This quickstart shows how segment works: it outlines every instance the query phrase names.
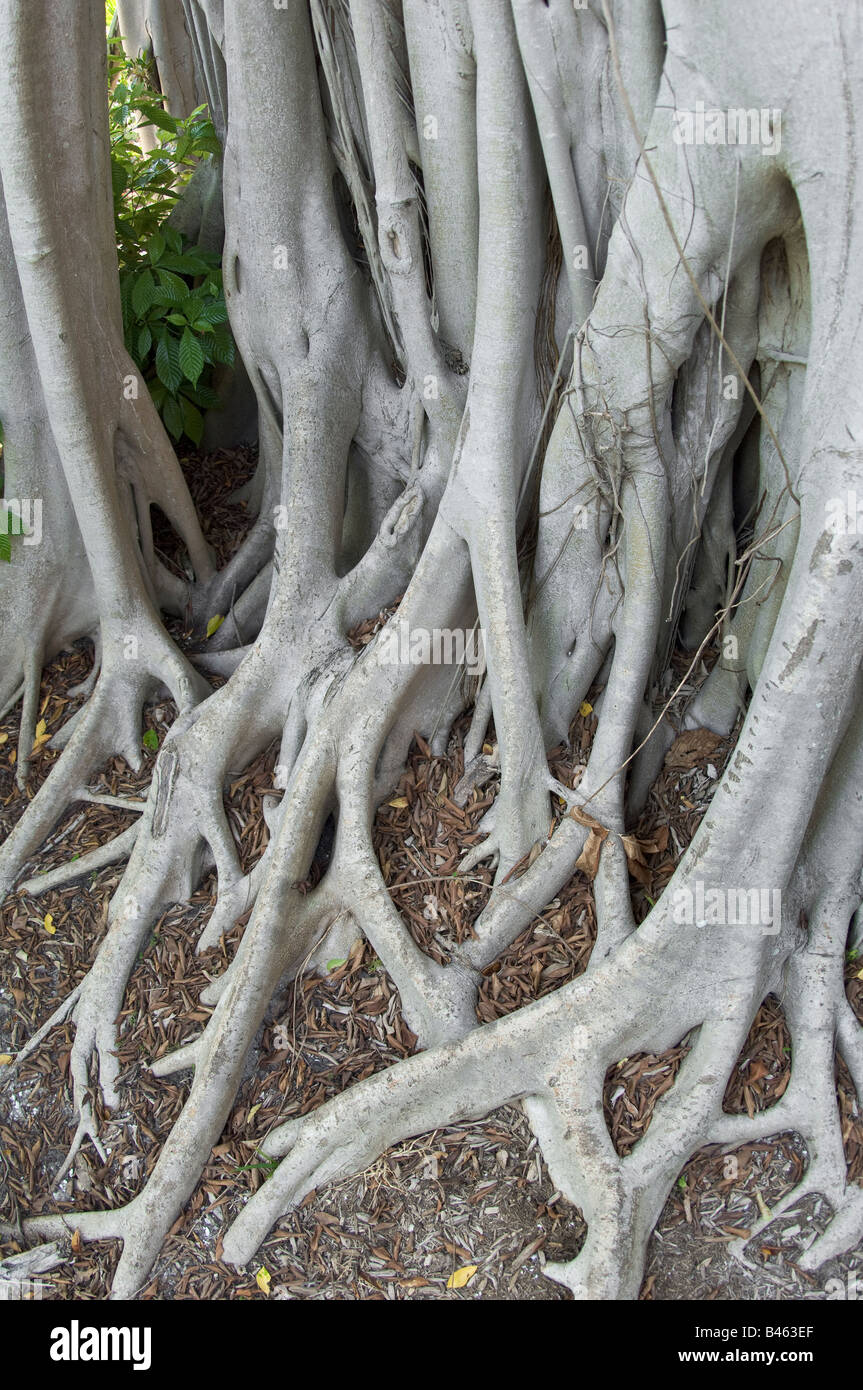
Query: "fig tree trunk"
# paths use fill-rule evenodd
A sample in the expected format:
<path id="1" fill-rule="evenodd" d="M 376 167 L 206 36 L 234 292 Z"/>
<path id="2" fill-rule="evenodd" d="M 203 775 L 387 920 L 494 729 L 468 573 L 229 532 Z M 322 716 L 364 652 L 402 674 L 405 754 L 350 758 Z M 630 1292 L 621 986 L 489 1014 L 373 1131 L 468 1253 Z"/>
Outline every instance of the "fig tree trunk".
<path id="1" fill-rule="evenodd" d="M 772 1216 L 812 1190 L 828 1197 L 834 1217 L 800 1262 L 809 1270 L 863 1238 L 863 1189 L 848 1182 L 833 1074 L 837 1049 L 863 1099 L 863 1032 L 843 990 L 843 965 L 863 892 L 863 566 L 855 497 L 863 488 L 863 212 L 857 108 L 863 94 L 863 12 L 841 0 L 726 0 L 716 7 L 679 0 L 165 0 L 121 4 L 123 32 L 149 34 L 166 92 L 180 112 L 206 98 L 223 139 L 224 281 L 231 327 L 258 406 L 259 465 L 247 497 L 257 519 L 229 564 L 216 570 L 171 444 L 123 346 L 111 207 L 103 5 L 9 0 L 0 13 L 0 393 L 6 496 L 42 499 L 42 544 L 16 547 L 2 589 L 2 705 L 22 699 L 20 748 L 32 745 L 42 662 L 83 634 L 98 640 L 99 672 L 59 760 L 0 850 L 0 889 L 10 894 L 54 824 L 112 754 L 139 766 L 142 705 L 168 689 L 180 711 L 157 760 L 145 809 L 119 841 L 49 877 L 52 885 L 115 857 L 129 859 L 91 973 L 16 1062 L 71 1011 L 76 1031 L 69 1072 L 81 1143 L 100 1143 L 91 1092 L 117 1105 L 116 1024 L 130 972 L 157 916 L 216 868 L 219 894 L 198 946 L 209 947 L 253 908 L 236 957 L 204 999 L 215 1008 L 198 1039 L 153 1066 L 158 1076 L 193 1068 L 190 1095 L 141 1194 L 122 1210 L 75 1214 L 82 1237 L 122 1240 L 113 1297 L 136 1295 L 221 1133 L 276 986 L 364 934 L 389 973 L 422 1051 L 270 1134 L 265 1151 L 280 1161 L 224 1236 L 224 1259 L 245 1265 L 283 1212 L 325 1181 L 360 1171 L 394 1141 L 521 1102 L 558 1188 L 583 1211 L 589 1232 L 577 1259 L 545 1270 L 583 1299 L 637 1297 L 647 1241 L 676 1175 L 696 1149 L 796 1130 L 810 1155 L 805 1175 Z M 386 887 L 371 835 L 375 809 L 395 785 L 416 732 L 441 752 L 458 717 L 473 709 L 463 754 L 470 777 L 500 777 L 482 842 L 461 860 L 460 874 L 489 859 L 496 882 L 470 937 L 442 965 L 417 946 Z M 629 888 L 629 835 L 673 736 L 671 653 L 719 654 L 682 718 L 737 741 L 703 821 L 668 886 L 639 924 Z M 475 1012 L 479 979 L 578 871 L 592 877 L 598 934 L 586 972 L 544 999 L 483 1027 Z M 725 1085 L 756 1012 L 768 992 L 780 994 L 794 1046 L 791 1082 L 775 1107 L 751 1117 L 724 1113 Z M 671 1047 L 688 1035 L 689 1053 L 632 1153 L 618 1155 L 603 1116 L 603 1079 L 616 1060 Z M 222 789 L 277 737 L 280 798 L 267 803 L 268 848 L 247 875 L 225 813 Z M 563 741 L 589 693 L 599 724 L 575 788 L 552 777 L 546 752 Z M 485 675 L 429 658 L 434 636 L 482 629 Z M 189 552 L 188 583 L 168 573 L 152 546 L 151 505 L 166 514 Z M 231 612 L 202 655 L 179 648 L 163 617 Z M 310 889 L 308 870 L 329 816 L 336 832 L 329 867 Z M 358 655 L 348 634 L 384 610 L 392 616 Z M 37 1216 L 25 1227 L 34 1240 L 61 1232 L 69 1218 Z M 727 911 L 771 895 L 781 912 Z"/>

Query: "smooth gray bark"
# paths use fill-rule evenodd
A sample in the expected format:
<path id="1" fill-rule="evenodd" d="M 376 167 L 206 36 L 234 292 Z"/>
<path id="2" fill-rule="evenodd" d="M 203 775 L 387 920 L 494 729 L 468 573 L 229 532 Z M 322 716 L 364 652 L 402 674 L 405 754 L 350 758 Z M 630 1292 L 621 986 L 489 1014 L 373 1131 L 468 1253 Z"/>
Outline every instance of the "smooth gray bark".
<path id="1" fill-rule="evenodd" d="M 114 1297 L 139 1290 L 227 1118 L 253 1041 L 279 980 L 327 957 L 327 933 L 364 932 L 398 987 L 405 1016 L 426 1050 L 271 1135 L 267 1150 L 283 1161 L 225 1236 L 225 1258 L 245 1264 L 281 1213 L 320 1183 L 356 1171 L 401 1138 L 521 1100 L 559 1188 L 585 1212 L 589 1235 L 576 1260 L 547 1270 L 580 1297 L 636 1298 L 648 1239 L 675 1176 L 697 1148 L 795 1128 L 809 1147 L 810 1168 L 788 1202 L 813 1189 L 827 1195 L 837 1215 L 803 1260 L 809 1269 L 863 1237 L 863 1196 L 847 1185 L 832 1070 L 837 1045 L 862 1095 L 863 1043 L 841 983 L 849 923 L 861 906 L 863 569 L 856 530 L 829 526 L 829 504 L 861 487 L 863 209 L 852 96 L 863 90 L 861 14 L 837 0 L 813 10 L 801 0 L 727 0 L 721 10 L 668 1 L 419 0 L 230 0 L 182 6 L 201 81 L 224 133 L 225 284 L 231 323 L 259 408 L 256 526 L 227 567 L 214 576 L 168 445 L 144 402 L 130 419 L 115 386 L 124 369 L 108 218 L 97 3 L 82 30 L 50 23 L 42 0 L 17 0 L 0 21 L 8 65 L 0 80 L 0 161 L 12 242 L 0 261 L 0 289 L 14 301 L 0 352 L 25 328 L 32 343 L 0 411 L 37 420 L 32 476 L 74 500 L 64 564 L 80 564 L 86 621 L 101 626 L 103 675 L 57 769 L 0 852 L 0 879 L 9 889 L 57 814 L 114 746 L 92 732 L 115 709 L 126 740 L 156 679 L 176 692 L 182 712 L 164 744 L 139 825 L 103 854 L 130 853 L 100 952 L 74 999 L 73 1092 L 80 1123 L 71 1148 L 97 1136 L 87 1092 L 94 1058 L 106 1101 L 118 1103 L 114 1024 L 135 958 L 159 910 L 192 892 L 206 864 L 216 864 L 219 897 L 198 946 L 212 945 L 254 903 L 237 958 L 206 996 L 216 1009 L 199 1039 L 153 1070 L 195 1069 L 190 1096 L 141 1195 L 122 1211 L 75 1216 L 83 1237 L 123 1239 Z M 493 716 L 502 778 L 485 839 L 461 867 L 494 857 L 499 878 L 472 936 L 442 967 L 418 950 L 389 896 L 371 842 L 372 821 L 418 730 L 443 749 L 452 721 L 476 696 L 466 757 L 476 759 Z M 649 917 L 636 929 L 622 840 L 657 771 L 670 733 L 657 695 L 677 639 L 692 648 L 719 640 L 720 658 L 685 718 L 727 734 L 744 712 L 735 750 L 694 841 Z M 475 1026 L 477 980 L 574 874 L 593 819 L 608 831 L 593 885 L 599 936 L 586 975 L 492 1026 Z M 233 602 L 247 634 L 234 650 L 226 623 L 207 664 L 233 674 L 211 695 L 163 629 L 137 494 L 169 509 L 196 565 L 188 600 L 199 614 Z M 727 1077 L 762 999 L 781 991 L 795 1049 L 791 1084 L 776 1108 L 749 1120 L 722 1112 Z M 692 1049 L 644 1138 L 626 1159 L 616 1155 L 602 1115 L 603 1076 L 620 1057 L 670 1047 L 691 1034 Z M 388 659 L 384 633 L 357 658 L 346 634 L 404 594 L 394 621 L 422 631 L 483 625 L 490 666 L 480 693 L 443 668 Z M 285 794 L 267 809 L 270 844 L 253 873 L 244 876 L 222 803 L 223 784 L 277 736 Z M 778 889 L 784 906 L 775 930 L 677 921 L 677 894 Z M 576 792 L 554 782 L 545 757 L 594 686 L 599 726 Z M 678 138 L 688 114 L 755 112 L 750 143 Z M 51 167 L 82 228 L 61 236 L 39 142 L 72 129 Z M 338 820 L 331 865 L 314 891 L 298 892 L 328 815 Z M 141 660 L 120 676 L 116 643 L 126 630 L 141 635 Z M 38 660 L 74 633 L 77 611 L 50 624 Z M 47 105 L 35 77 L 47 62 L 56 76 Z M 39 1217 L 33 1235 L 56 1235 L 63 1220 Z M 537 544 L 528 564 L 519 545 L 532 520 Z M 73 318 L 99 340 L 85 354 Z M 82 237 L 97 248 L 82 276 Z M 548 353 L 561 389 L 548 396 Z M 530 853 L 521 878 L 499 881 Z"/>

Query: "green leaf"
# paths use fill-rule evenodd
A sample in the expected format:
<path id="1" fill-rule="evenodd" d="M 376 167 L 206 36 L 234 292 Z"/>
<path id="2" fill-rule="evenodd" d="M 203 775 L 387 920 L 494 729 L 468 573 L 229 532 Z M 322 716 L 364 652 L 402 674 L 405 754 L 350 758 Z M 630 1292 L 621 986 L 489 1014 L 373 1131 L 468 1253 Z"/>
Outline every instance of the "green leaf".
<path id="1" fill-rule="evenodd" d="M 331 972 L 339 968 L 346 963 L 346 958 L 335 958 L 327 961 L 326 966 L 328 972 Z"/>
<path id="2" fill-rule="evenodd" d="M 129 274 L 121 274 L 120 283 L 121 310 L 123 319 L 124 329 L 127 327 L 132 314 L 131 299 L 134 282 L 134 278 Z"/>
<path id="3" fill-rule="evenodd" d="M 138 365 L 142 365 L 151 348 L 153 339 L 150 328 L 145 324 L 140 331 L 137 342 L 137 357 Z"/>
<path id="4" fill-rule="evenodd" d="M 179 358 L 180 366 L 186 378 L 196 385 L 205 365 L 203 353 L 199 342 L 190 329 L 186 327 L 182 335 L 179 348 Z"/>
<path id="5" fill-rule="evenodd" d="M 164 258 L 163 265 L 168 269 L 194 275 L 206 274 L 211 268 L 207 261 L 195 254 L 185 253 L 181 254 L 171 254 Z"/>
<path id="6" fill-rule="evenodd" d="M 0 530 L 0 561 L 8 563 L 11 563 L 11 537 L 8 531 L 4 530 Z"/>
<path id="7" fill-rule="evenodd" d="M 213 325 L 225 323 L 228 317 L 224 299 L 220 297 L 217 299 L 211 299 L 203 304 L 200 313 L 200 317 Z"/>
<path id="8" fill-rule="evenodd" d="M 147 729 L 143 735 L 142 742 L 144 747 L 151 751 L 157 751 L 159 746 L 159 741 L 157 733 L 152 729 Z"/>
<path id="9" fill-rule="evenodd" d="M 178 255 L 182 252 L 183 240 L 182 234 L 176 228 L 166 225 L 162 229 L 167 244 L 171 251 Z"/>
<path id="10" fill-rule="evenodd" d="M 222 150 L 221 143 L 216 135 L 195 136 L 195 150 L 217 156 L 221 154 Z"/>
<path id="11" fill-rule="evenodd" d="M 159 130 L 172 134 L 176 133 L 181 124 L 179 119 L 168 114 L 157 103 L 140 102 L 138 109 L 145 118 L 141 125 L 153 124 Z"/>
<path id="12" fill-rule="evenodd" d="M 169 392 L 174 393 L 181 383 L 183 376 L 179 362 L 179 346 L 176 339 L 167 334 L 159 342 L 156 352 L 156 369 L 157 375 Z"/>
<path id="13" fill-rule="evenodd" d="M 215 361 L 224 365 L 233 365 L 235 358 L 235 344 L 229 331 L 214 334 L 212 342 L 212 352 Z"/>
<path id="14" fill-rule="evenodd" d="M 112 191 L 115 202 L 119 200 L 126 189 L 128 184 L 128 177 L 126 169 L 122 163 L 116 158 L 112 157 L 111 162 L 111 169 Z"/>
<path id="15" fill-rule="evenodd" d="M 150 261 L 154 264 L 160 261 L 166 247 L 166 242 L 162 233 L 157 231 L 150 239 L 147 245 L 147 251 Z"/>
<path id="16" fill-rule="evenodd" d="M 160 284 L 165 294 L 172 303 L 180 304 L 188 297 L 189 289 L 185 282 L 176 275 L 161 268 L 157 272 Z"/>
<path id="17" fill-rule="evenodd" d="M 184 315 L 175 312 L 168 315 L 167 318 L 167 322 L 177 326 L 186 326 L 187 320 Z"/>
<path id="18" fill-rule="evenodd" d="M 153 303 L 156 291 L 155 283 L 151 271 L 146 269 L 136 280 L 132 291 L 131 302 L 135 314 L 139 319 L 143 319 Z"/>
<path id="19" fill-rule="evenodd" d="M 207 638 L 211 637 L 218 629 L 222 624 L 225 616 L 217 614 L 210 618 L 207 624 L 206 631 Z"/>
<path id="20" fill-rule="evenodd" d="M 200 385 L 193 390 L 186 390 L 185 394 L 201 409 L 219 409 L 223 406 L 219 394 L 210 386 Z"/>
<path id="21" fill-rule="evenodd" d="M 172 396 L 167 396 L 164 402 L 162 414 L 165 425 L 169 432 L 177 442 L 183 434 L 183 415 L 177 400 Z"/>
<path id="22" fill-rule="evenodd" d="M 185 395 L 181 395 L 179 399 L 182 412 L 185 433 L 196 445 L 200 444 L 202 438 L 204 423 L 202 415 L 195 405 Z"/>

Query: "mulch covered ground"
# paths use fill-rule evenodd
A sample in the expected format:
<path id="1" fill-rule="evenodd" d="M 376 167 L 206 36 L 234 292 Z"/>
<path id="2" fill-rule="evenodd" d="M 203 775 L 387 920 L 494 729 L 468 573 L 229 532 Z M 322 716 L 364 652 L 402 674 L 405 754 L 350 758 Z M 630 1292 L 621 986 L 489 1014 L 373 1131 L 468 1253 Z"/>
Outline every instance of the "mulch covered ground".
<path id="1" fill-rule="evenodd" d="M 303 977 L 275 1002 L 257 1043 L 260 1051 L 186 1211 L 174 1227 L 143 1298 L 490 1298 L 567 1299 L 569 1293 L 541 1275 L 544 1262 L 572 1258 L 585 1235 L 580 1213 L 553 1188 L 536 1141 L 518 1107 L 412 1140 L 387 1152 L 361 1176 L 320 1189 L 282 1220 L 249 1270 L 238 1273 L 219 1261 L 224 1224 L 272 1167 L 258 1149 L 270 1129 L 411 1053 L 417 1041 L 401 1017 L 397 992 L 369 946 L 360 940 L 321 977 Z M 55 1210 L 70 1212 L 69 1260 L 46 1278 L 44 1297 L 104 1298 L 118 1252 L 114 1244 L 83 1244 L 74 1236 L 74 1209 L 121 1204 L 140 1190 L 188 1093 L 188 1079 L 155 1080 L 146 1064 L 198 1034 L 210 1013 L 198 996 L 234 955 L 244 920 L 211 951 L 196 956 L 194 943 L 215 899 L 210 875 L 189 901 L 162 914 L 132 973 L 120 1023 L 121 1109 L 101 1116 L 107 1164 L 87 1145 L 55 1193 L 51 1182 L 74 1132 L 66 1082 L 73 1026 L 61 1024 L 0 1094 L 0 1222 Z M 725 1154 L 714 1148 L 697 1154 L 681 1173 L 652 1240 L 643 1298 L 821 1298 L 827 1276 L 863 1265 L 863 1251 L 806 1276 L 794 1260 L 830 1213 L 819 1199 L 809 1200 L 736 1261 L 727 1250 L 801 1175 L 807 1158 L 797 1135 L 784 1135 Z M 417 737 L 401 780 L 376 815 L 375 846 L 392 897 L 418 945 L 439 961 L 467 937 L 490 892 L 492 874 L 484 865 L 460 880 L 452 875 L 498 788 L 494 777 L 464 794 L 463 719 L 453 731 L 446 757 L 438 757 Z M 20 893 L 0 907 L 0 1053 L 14 1054 L 84 976 L 106 927 L 108 903 L 123 871 L 118 864 L 39 898 Z M 477 1010 L 481 1023 L 500 1017 L 568 982 L 586 968 L 596 931 L 590 881 L 578 872 L 485 975 Z M 684 734 L 672 748 L 637 826 L 632 891 L 639 920 L 660 894 L 700 823 L 731 744 Z M 58 756 L 48 741 L 80 703 L 68 691 L 86 676 L 93 656 L 87 647 L 58 657 L 44 673 L 40 717 L 44 722 L 26 794 L 14 787 L 18 710 L 0 724 L 0 835 L 8 832 Z M 624 1057 L 607 1072 L 604 1099 L 609 1132 L 619 1153 L 628 1153 L 649 1126 L 656 1100 L 672 1086 L 689 1042 L 684 1038 L 665 1054 Z M 779 1001 L 771 996 L 761 1007 L 727 1086 L 725 1109 L 752 1115 L 780 1098 L 790 1075 L 790 1042 Z M 253 470 L 252 454 L 188 459 L 187 468 L 221 562 L 245 527 L 244 510 L 229 494 Z M 261 798 L 274 794 L 275 743 L 226 788 L 226 806 L 246 870 L 267 845 Z M 80 803 L 67 812 L 30 869 L 42 872 L 104 842 L 134 820 L 131 812 Z M 836 1079 L 851 1180 L 863 1181 L 863 1123 L 847 1072 L 840 1062 Z M 560 782 L 573 786 L 588 754 L 597 718 L 588 709 L 575 720 L 569 748 L 554 749 L 550 762 Z M 115 758 L 91 784 L 113 795 L 143 798 L 156 754 L 147 748 L 139 775 Z M 147 708 L 145 722 L 161 742 L 175 712 L 168 701 Z M 848 998 L 863 1020 L 860 960 L 848 962 Z M 182 551 L 165 531 L 158 538 L 165 559 L 180 567 Z M 352 635 L 361 646 L 386 616 L 378 614 Z M 677 678 L 686 673 L 686 660 L 675 657 Z M 22 1247 L 7 1240 L 0 1258 Z"/>

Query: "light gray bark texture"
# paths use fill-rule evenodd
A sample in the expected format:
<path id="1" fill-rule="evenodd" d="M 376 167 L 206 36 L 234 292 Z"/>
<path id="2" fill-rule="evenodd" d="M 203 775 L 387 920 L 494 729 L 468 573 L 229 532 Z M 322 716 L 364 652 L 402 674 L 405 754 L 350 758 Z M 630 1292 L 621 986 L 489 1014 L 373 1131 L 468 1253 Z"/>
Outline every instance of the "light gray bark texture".
<path id="1" fill-rule="evenodd" d="M 93 1062 L 106 1103 L 118 1104 L 115 1025 L 131 968 L 156 916 L 216 865 L 219 897 L 199 944 L 206 948 L 255 904 L 235 960 L 206 996 L 215 1009 L 199 1039 L 153 1070 L 195 1070 L 190 1096 L 141 1195 L 123 1210 L 76 1215 L 83 1237 L 123 1240 L 112 1296 L 134 1297 L 220 1135 L 278 981 L 332 955 L 332 941 L 363 932 L 385 965 L 424 1050 L 271 1135 L 266 1149 L 281 1162 L 224 1236 L 224 1258 L 244 1265 L 282 1213 L 317 1185 L 358 1171 L 400 1139 L 520 1100 L 559 1188 L 584 1211 L 589 1233 L 577 1259 L 545 1270 L 582 1298 L 636 1298 L 648 1239 L 676 1174 L 697 1149 L 795 1129 L 809 1151 L 808 1170 L 786 1203 L 818 1190 L 835 1216 L 801 1261 L 809 1269 L 863 1238 L 863 1190 L 848 1184 L 834 1086 L 836 1048 L 863 1099 L 863 1040 L 841 980 L 863 869 L 863 560 L 856 523 L 830 525 L 836 499 L 863 496 L 863 207 L 857 111 L 863 98 L 863 10 L 844 1 L 588 0 L 121 0 L 123 33 L 152 52 L 170 102 L 180 113 L 206 98 L 223 139 L 224 283 L 232 328 L 257 404 L 260 465 L 249 495 L 257 520 L 230 563 L 216 573 L 176 460 L 149 398 L 127 401 L 108 173 L 102 4 L 11 0 L 0 11 L 0 394 L 6 493 L 44 498 L 44 540 L 3 573 L 1 705 L 22 697 L 22 747 L 30 746 L 42 663 L 80 635 L 99 635 L 101 671 L 56 767 L 0 851 L 0 889 L 10 892 L 57 818 L 112 753 L 138 762 L 141 705 L 166 686 L 179 705 L 138 823 L 90 862 L 129 858 L 94 967 L 64 1008 L 77 1024 L 70 1068 L 80 1143 L 100 1141 L 89 1097 Z M 501 781 L 483 841 L 461 868 L 492 858 L 497 882 L 472 938 L 442 967 L 416 947 L 387 892 L 371 840 L 374 809 L 398 776 L 415 730 L 443 750 L 453 721 L 476 697 L 465 760 L 478 757 L 493 716 Z M 661 685 L 676 640 L 692 651 L 717 641 L 721 655 L 685 718 L 727 736 L 743 714 L 735 749 L 694 841 L 646 921 L 635 927 L 622 842 L 668 747 Z M 490 1027 L 475 1022 L 478 978 L 573 875 L 593 819 L 607 831 L 594 884 L 599 936 L 586 974 Z M 603 1120 L 602 1078 L 616 1059 L 677 1044 L 686 1035 L 692 1046 L 647 1135 L 622 1159 Z M 776 1107 L 751 1119 L 722 1112 L 727 1078 L 761 1001 L 778 992 L 793 1036 L 793 1078 Z M 393 622 L 426 632 L 482 625 L 489 667 L 478 695 L 449 668 L 387 659 L 384 631 L 356 657 L 347 632 L 403 595 Z M 223 805 L 223 786 L 278 736 L 284 797 L 267 808 L 270 844 L 253 873 L 244 876 Z M 680 893 L 780 891 L 782 917 L 768 929 L 678 918 Z M 556 784 L 545 760 L 592 689 L 599 725 L 577 792 Z M 227 622 L 198 667 L 168 637 L 162 611 L 223 612 L 233 603 L 243 637 Z M 185 540 L 193 573 L 180 593 L 154 557 L 148 519 L 156 502 Z M 318 887 L 299 892 L 328 815 L 337 817 L 333 857 Z M 31 1221 L 33 1238 L 62 1234 L 61 1217 Z M 213 693 L 201 670 L 232 673 Z M 526 872 L 501 882 L 534 849 Z"/>

